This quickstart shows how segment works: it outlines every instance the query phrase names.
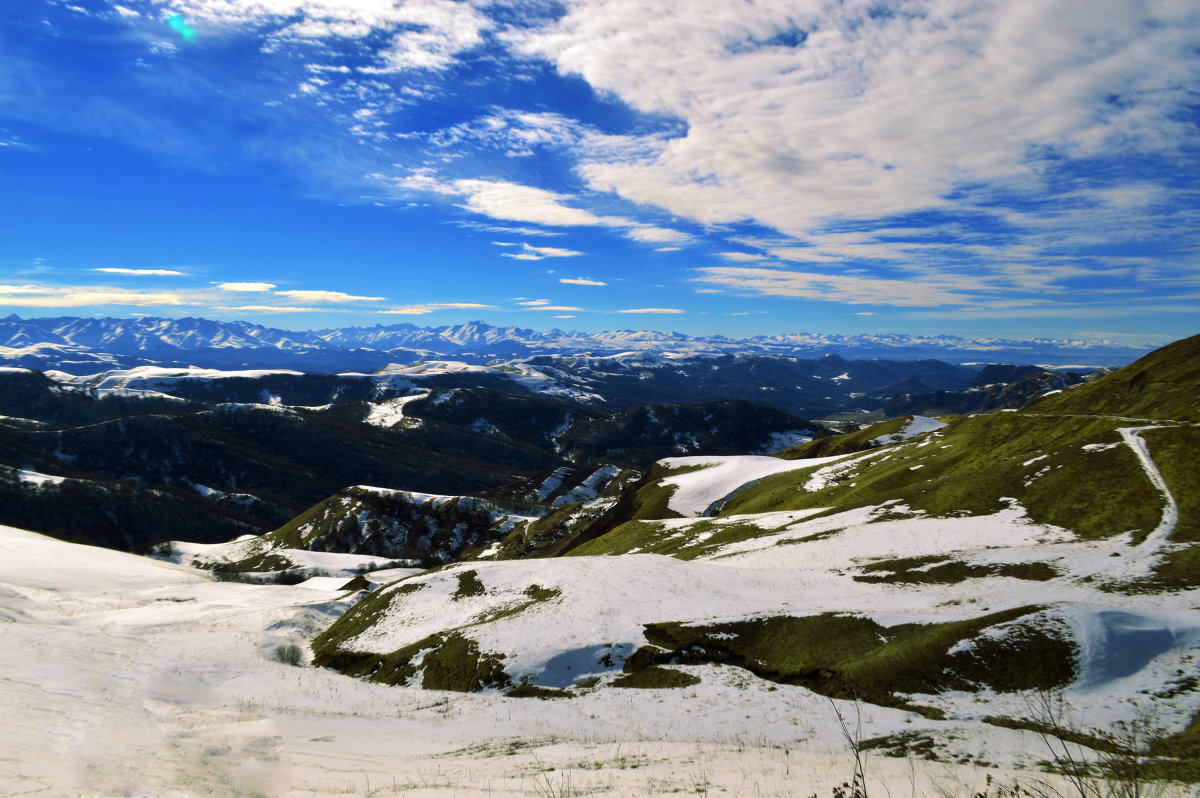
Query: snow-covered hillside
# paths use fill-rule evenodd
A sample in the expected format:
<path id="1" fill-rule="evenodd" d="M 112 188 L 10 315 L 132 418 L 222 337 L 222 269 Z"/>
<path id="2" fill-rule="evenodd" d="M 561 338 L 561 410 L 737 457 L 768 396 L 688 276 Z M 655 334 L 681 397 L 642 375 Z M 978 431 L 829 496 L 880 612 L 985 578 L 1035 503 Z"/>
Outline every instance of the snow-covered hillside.
<path id="1" fill-rule="evenodd" d="M 318 796 L 388 792 L 450 796 L 578 794 L 635 795 L 700 790 L 733 794 L 827 794 L 850 776 L 853 763 L 841 740 L 834 706 L 853 719 L 856 708 L 845 701 L 832 704 L 802 688 L 747 681 L 736 668 L 703 665 L 704 685 L 675 691 L 591 691 L 569 701 L 541 701 L 488 694 L 432 693 L 352 680 L 334 672 L 276 662 L 278 647 L 304 643 L 356 600 L 339 591 L 217 582 L 185 567 L 63 542 L 0 526 L 0 608 L 6 645 L 0 647 L 0 706 L 8 720 L 0 728 L 0 783 L 7 794 L 250 795 Z M 967 738 L 996 752 L 989 761 L 1038 756 L 1037 742 L 1014 730 L 930 722 L 898 710 L 860 707 L 864 736 L 952 728 L 942 751 L 953 757 Z M 1034 779 L 1027 774 L 957 765 L 870 759 L 867 787 L 877 790 L 903 783 L 932 796 L 935 789 L 982 790 L 987 779 Z M 614 575 L 611 585 L 630 584 Z"/>

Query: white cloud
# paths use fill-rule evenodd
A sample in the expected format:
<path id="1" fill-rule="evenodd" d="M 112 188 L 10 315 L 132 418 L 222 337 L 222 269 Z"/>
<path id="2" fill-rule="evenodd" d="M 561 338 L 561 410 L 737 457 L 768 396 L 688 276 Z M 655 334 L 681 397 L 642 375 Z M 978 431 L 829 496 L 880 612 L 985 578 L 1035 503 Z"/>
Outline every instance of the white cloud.
<path id="1" fill-rule="evenodd" d="M 171 306 L 188 304 L 186 298 L 180 294 L 172 292 L 150 292 L 100 286 L 49 286 L 27 285 L 0 285 L 0 305 L 18 307 L 80 307 L 109 305 L 130 306 Z"/>
<path id="2" fill-rule="evenodd" d="M 414 305 L 378 311 L 380 313 L 390 315 L 426 315 L 431 313 L 435 310 L 430 307 L 422 305 Z"/>
<path id="3" fill-rule="evenodd" d="M 475 303 L 453 302 L 449 303 L 427 303 L 398 307 L 374 312 L 391 315 L 426 315 L 442 309 L 495 309 L 494 305 Z"/>
<path id="4" fill-rule="evenodd" d="M 687 242 L 693 240 L 691 235 L 672 229 L 645 225 L 641 225 L 632 228 L 625 233 L 628 238 L 641 243 L 653 243 L 674 244 Z"/>
<path id="5" fill-rule="evenodd" d="M 576 318 L 576 316 L 572 315 L 557 315 L 552 318 L 561 319 L 571 319 Z"/>
<path id="6" fill-rule="evenodd" d="M 584 278 L 560 278 L 559 283 L 586 286 L 607 286 L 606 282 Z"/>
<path id="7" fill-rule="evenodd" d="M 465 179 L 454 181 L 450 189 L 466 197 L 465 209 L 497 219 L 555 226 L 625 226 L 632 224 L 627 220 L 611 217 L 602 217 L 586 210 L 564 204 L 570 197 L 538 188 L 509 182 Z"/>
<path id="8" fill-rule="evenodd" d="M 546 311 L 569 312 L 580 312 L 584 310 L 584 308 L 572 306 L 546 305 L 538 305 L 527 308 L 530 310 Z"/>
<path id="9" fill-rule="evenodd" d="M 573 257 L 585 254 L 578 251 L 561 248 L 549 247 L 536 247 L 523 242 L 521 253 L 501 253 L 503 256 L 521 260 L 529 260 L 533 261 L 556 257 Z"/>
<path id="10" fill-rule="evenodd" d="M 263 282 L 224 282 L 216 285 L 217 289 L 236 292 L 268 292 L 274 289 L 276 285 L 271 283 Z"/>
<path id="11" fill-rule="evenodd" d="M 763 260 L 766 256 L 756 253 L 735 252 L 731 251 L 729 252 L 722 252 L 718 254 L 724 259 L 736 262 L 751 262 Z"/>
<path id="12" fill-rule="evenodd" d="M 214 307 L 215 311 L 232 312 L 286 313 L 314 313 L 335 312 L 335 309 L 329 308 L 265 305 L 244 305 L 242 306 L 222 306 Z"/>
<path id="13" fill-rule="evenodd" d="M 613 311 L 616 313 L 623 314 L 684 314 L 686 310 L 669 308 L 636 308 L 634 309 L 625 309 Z"/>
<path id="14" fill-rule="evenodd" d="M 372 33 L 385 37 L 387 42 L 378 53 L 375 67 L 364 68 L 365 72 L 388 73 L 415 69 L 440 70 L 452 65 L 458 55 L 481 44 L 484 32 L 492 27 L 491 21 L 468 3 L 451 0 L 406 0 L 400 4 L 392 0 L 171 0 L 170 9 L 186 16 L 193 25 L 204 22 L 217 25 L 281 25 L 272 36 L 277 40 L 298 39 L 312 40 L 346 38 L 361 39 Z"/>
<path id="15" fill-rule="evenodd" d="M 611 93 L 640 110 L 681 119 L 686 133 L 593 141 L 579 170 L 592 187 L 709 224 L 752 220 L 791 234 L 804 234 L 829 219 L 874 219 L 949 206 L 950 191 L 984 183 L 1033 196 L 1045 190 L 1045 170 L 1057 158 L 1121 157 L 1134 152 L 1172 153 L 1181 140 L 1196 140 L 1179 111 L 1191 105 L 1187 88 L 1200 83 L 1200 64 L 1192 51 L 1200 25 L 1200 11 L 1184 0 L 1101 0 L 1051 0 L 1035 3 L 983 3 L 972 0 L 913 0 L 881 14 L 869 3 L 709 0 L 705 2 L 592 0 L 568 4 L 568 13 L 548 27 L 506 33 L 518 50 L 552 60 L 562 73 L 580 75 L 599 91 Z M 777 43 L 780 36 L 801 42 L 798 47 Z"/>
<path id="16" fill-rule="evenodd" d="M 116 274 L 139 276 L 182 276 L 186 273 L 177 270 L 157 269 L 143 269 L 112 267 L 93 268 L 92 271 Z"/>
<path id="17" fill-rule="evenodd" d="M 691 241 L 693 236 L 676 230 L 643 224 L 625 216 L 603 215 L 569 204 L 577 198 L 533 186 L 499 180 L 460 179 L 448 182 L 441 181 L 430 167 L 422 167 L 401 178 L 389 179 L 380 174 L 372 175 L 374 179 L 390 184 L 402 192 L 432 192 L 438 194 L 464 197 L 463 209 L 495 219 L 544 225 L 551 227 L 605 227 L 624 230 L 627 237 L 641 243 L 660 243 L 677 244 Z M 508 256 L 525 260 L 538 260 L 533 250 L 552 251 L 570 251 L 551 248 L 533 248 L 526 244 L 526 253 Z M 538 233 L 533 229 L 488 226 L 483 229 L 495 232 Z M 511 244 L 494 242 L 504 247 Z"/>
<path id="18" fill-rule="evenodd" d="M 561 149 L 577 145 L 582 134 L 580 123 L 568 117 L 556 113 L 523 111 L 505 108 L 492 108 L 487 114 L 429 134 L 408 134 L 413 137 L 422 138 L 441 150 L 453 152 L 469 147 L 496 151 L 508 158 L 533 156 L 544 148 Z"/>
<path id="19" fill-rule="evenodd" d="M 316 290 L 287 290 L 276 292 L 277 294 L 301 301 L 312 302 L 348 302 L 371 301 L 383 301 L 386 297 L 358 296 L 336 291 Z"/>
<path id="20" fill-rule="evenodd" d="M 940 280 L 935 278 L 905 280 L 865 277 L 841 274 L 835 275 L 749 267 L 710 267 L 699 269 L 701 282 L 734 290 L 766 295 L 838 302 L 848 304 L 870 304 L 918 307 L 961 306 L 975 303 L 975 296 L 962 290 L 961 281 Z"/>
<path id="21" fill-rule="evenodd" d="M 552 300 L 544 299 L 537 299 L 535 300 L 527 300 L 517 301 L 516 304 L 529 307 L 538 306 L 549 305 Z"/>

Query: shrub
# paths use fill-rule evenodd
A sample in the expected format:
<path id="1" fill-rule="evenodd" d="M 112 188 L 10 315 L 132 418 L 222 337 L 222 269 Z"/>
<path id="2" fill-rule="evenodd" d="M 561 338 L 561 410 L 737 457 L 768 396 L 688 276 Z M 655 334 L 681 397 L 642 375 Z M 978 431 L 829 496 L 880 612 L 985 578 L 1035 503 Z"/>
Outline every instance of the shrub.
<path id="1" fill-rule="evenodd" d="M 294 666 L 300 666 L 303 662 L 303 654 L 301 649 L 298 645 L 292 644 L 282 644 L 276 646 L 272 654 L 272 659 L 283 664 Z"/>

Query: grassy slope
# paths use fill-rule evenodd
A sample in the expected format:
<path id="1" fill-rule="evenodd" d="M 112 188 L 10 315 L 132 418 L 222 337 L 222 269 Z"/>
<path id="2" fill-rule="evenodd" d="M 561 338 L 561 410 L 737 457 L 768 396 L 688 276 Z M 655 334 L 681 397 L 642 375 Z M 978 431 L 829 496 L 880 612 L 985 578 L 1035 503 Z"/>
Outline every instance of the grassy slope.
<path id="1" fill-rule="evenodd" d="M 1062 392 L 1034 399 L 1023 408 L 1023 412 L 1061 414 L 1116 415 L 1137 418 L 1186 420 L 1200 423 L 1200 405 L 1197 401 L 1197 388 L 1200 384 L 1200 334 L 1172 343 L 1097 381 L 1077 386 Z"/>
<path id="2" fill-rule="evenodd" d="M 1035 521 L 1069 528 L 1083 538 L 1100 538 L 1133 531 L 1138 539 L 1156 527 L 1165 503 L 1115 429 L 1125 422 L 1093 418 L 1053 418 L 1007 413 L 957 419 L 939 432 L 896 445 L 848 466 L 823 489 L 807 493 L 803 488 L 815 469 L 789 472 L 764 479 L 724 503 L 720 517 L 812 508 L 835 512 L 897 500 L 911 508 L 936 516 L 987 515 L 1005 508 L 1007 498 L 1017 498 Z M 600 538 L 577 550 L 582 554 L 619 553 L 636 549 L 689 557 L 703 552 L 689 547 L 686 535 L 663 536 L 661 524 L 652 523 L 659 486 L 650 481 L 638 491 L 648 496 L 637 513 Z M 711 520 L 701 520 L 688 530 L 690 535 L 716 530 L 705 542 L 705 551 L 717 544 L 771 532 L 752 524 L 715 525 Z M 1188 490 L 1184 442 L 1172 446 L 1169 461 L 1177 465 L 1163 471 L 1179 496 Z M 1193 529 L 1195 512 L 1189 499 L 1182 528 Z M 1120 444 L 1100 451 L 1084 451 L 1085 444 Z"/>
<path id="3" fill-rule="evenodd" d="M 991 514 L 1005 507 L 1005 497 L 1017 498 L 1035 521 L 1063 526 L 1084 537 L 1103 537 L 1133 530 L 1145 534 L 1157 525 L 1163 501 L 1143 472 L 1134 454 L 1124 445 L 1102 451 L 1084 452 L 1083 445 L 1119 442 L 1115 422 L 1103 419 L 1048 418 L 1006 413 L 957 419 L 933 438 L 933 443 L 897 445 L 890 453 L 863 461 L 838 483 L 811 494 L 800 490 L 805 478 L 801 473 L 777 476 L 728 503 L 722 511 L 729 514 L 812 507 L 831 507 L 842 510 L 898 499 L 913 509 L 939 516 Z"/>

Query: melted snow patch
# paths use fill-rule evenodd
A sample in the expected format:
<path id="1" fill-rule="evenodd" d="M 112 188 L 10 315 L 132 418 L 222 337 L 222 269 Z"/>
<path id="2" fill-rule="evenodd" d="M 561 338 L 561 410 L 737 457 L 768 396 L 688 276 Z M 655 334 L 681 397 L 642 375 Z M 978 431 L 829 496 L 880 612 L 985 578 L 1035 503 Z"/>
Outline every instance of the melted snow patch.
<path id="1" fill-rule="evenodd" d="M 913 416 L 909 422 L 897 432 L 881 436 L 871 440 L 871 445 L 880 446 L 910 439 L 918 435 L 933 432 L 946 426 L 946 423 L 929 417 L 919 416 Z"/>
<path id="2" fill-rule="evenodd" d="M 11 473 L 21 482 L 40 486 L 48 484 L 56 485 L 64 482 L 68 478 L 55 475 L 49 475 L 29 469 L 17 469 L 5 468 Z"/>
<path id="3" fill-rule="evenodd" d="M 767 441 L 759 451 L 768 452 L 781 451 L 812 441 L 812 433 L 806 430 L 792 430 L 781 432 L 775 432 L 771 434 Z"/>
<path id="4" fill-rule="evenodd" d="M 427 398 L 430 394 L 426 392 L 409 396 L 395 398 L 372 404 L 362 422 L 375 426 L 384 427 L 391 427 L 404 419 L 403 409 L 405 405 L 417 400 Z"/>
<path id="5" fill-rule="evenodd" d="M 670 509 L 686 517 L 698 517 L 704 515 L 714 504 L 750 483 L 775 474 L 804 469 L 843 459 L 847 455 L 801 460 L 784 460 L 772 457 L 747 455 L 743 456 L 697 456 L 669 458 L 659 461 L 659 465 L 669 469 L 700 467 L 697 471 L 669 476 L 662 480 L 662 485 L 676 488 L 668 503 Z"/>

